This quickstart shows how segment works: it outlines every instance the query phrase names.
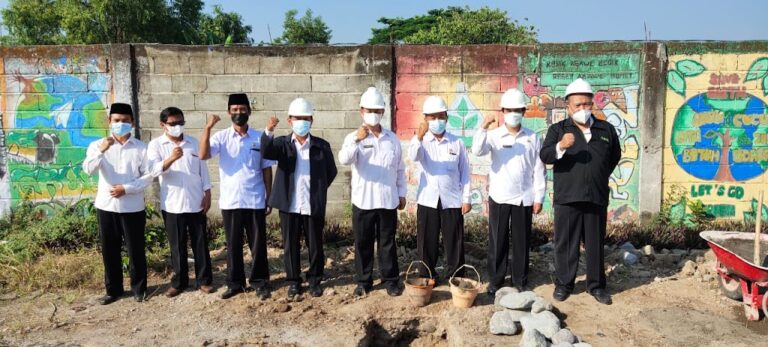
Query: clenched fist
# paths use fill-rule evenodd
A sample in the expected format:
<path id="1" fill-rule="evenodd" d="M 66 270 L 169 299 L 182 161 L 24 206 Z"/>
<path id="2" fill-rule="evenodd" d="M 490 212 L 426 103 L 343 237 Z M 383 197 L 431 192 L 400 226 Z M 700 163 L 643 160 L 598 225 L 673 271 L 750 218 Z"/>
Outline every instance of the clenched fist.
<path id="1" fill-rule="evenodd" d="M 429 128 L 428 124 L 426 120 L 422 120 L 422 121 L 419 126 L 417 133 L 417 138 L 420 140 L 418 141 L 422 141 Z"/>
<path id="2" fill-rule="evenodd" d="M 495 117 L 489 116 L 487 117 L 485 117 L 482 127 L 484 129 L 488 129 L 492 123 L 496 122 L 496 121 Z"/>
<path id="3" fill-rule="evenodd" d="M 266 127 L 266 130 L 270 132 L 273 132 L 276 127 L 279 123 L 279 121 L 277 117 L 273 115 L 268 119 Z"/>
<path id="4" fill-rule="evenodd" d="M 559 143 L 560 148 L 561 150 L 565 150 L 569 148 L 573 145 L 575 141 L 575 136 L 571 133 L 565 133 Z"/>
<path id="5" fill-rule="evenodd" d="M 356 142 L 359 142 L 363 140 L 368 137 L 368 130 L 365 125 L 361 125 L 357 130 L 356 135 Z"/>
<path id="6" fill-rule="evenodd" d="M 113 137 L 109 136 L 110 137 L 106 137 L 102 142 L 99 149 L 103 153 L 109 149 L 114 143 L 115 141 Z"/>
<path id="7" fill-rule="evenodd" d="M 169 158 L 173 161 L 177 160 L 183 156 L 183 151 L 181 147 L 175 147 L 172 151 L 170 156 Z"/>
<path id="8" fill-rule="evenodd" d="M 215 125 L 215 124 L 219 122 L 221 118 L 218 115 L 214 114 L 208 118 L 206 126 L 207 129 L 212 129 Z"/>

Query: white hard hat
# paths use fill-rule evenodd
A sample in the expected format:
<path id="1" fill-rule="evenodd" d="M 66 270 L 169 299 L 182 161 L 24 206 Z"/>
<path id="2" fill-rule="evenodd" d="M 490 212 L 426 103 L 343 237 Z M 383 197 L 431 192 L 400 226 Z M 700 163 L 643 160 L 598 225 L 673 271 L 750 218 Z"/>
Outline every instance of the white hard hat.
<path id="1" fill-rule="evenodd" d="M 385 103 L 383 95 L 374 87 L 369 87 L 362 95 L 360 101 L 360 107 L 368 109 L 385 109 Z"/>
<path id="2" fill-rule="evenodd" d="M 568 85 L 566 89 L 565 98 L 572 94 L 587 94 L 594 95 L 592 87 L 589 82 L 581 78 L 577 78 L 577 79 Z"/>
<path id="3" fill-rule="evenodd" d="M 288 116 L 313 116 L 313 105 L 309 101 L 305 99 L 300 97 L 295 99 L 290 103 L 288 111 Z"/>
<path id="4" fill-rule="evenodd" d="M 526 107 L 525 97 L 523 93 L 517 89 L 508 89 L 501 97 L 500 107 L 508 109 L 518 109 Z"/>
<path id="5" fill-rule="evenodd" d="M 442 97 L 436 96 L 430 96 L 423 102 L 423 114 L 431 114 L 443 112 L 447 111 L 447 106 L 445 102 Z"/>

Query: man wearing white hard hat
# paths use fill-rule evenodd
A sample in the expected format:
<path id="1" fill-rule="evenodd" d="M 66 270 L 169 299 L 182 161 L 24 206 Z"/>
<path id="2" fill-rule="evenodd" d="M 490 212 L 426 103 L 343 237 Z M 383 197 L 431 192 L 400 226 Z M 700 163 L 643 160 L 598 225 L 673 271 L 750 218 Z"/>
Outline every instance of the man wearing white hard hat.
<path id="1" fill-rule="evenodd" d="M 238 93 L 229 95 L 227 112 L 233 125 L 212 135 L 211 131 L 220 119 L 219 115 L 210 115 L 199 142 L 199 154 L 202 161 L 218 155 L 220 184 L 219 206 L 221 211 L 227 245 L 227 290 L 221 295 L 224 300 L 245 292 L 245 271 L 243 257 L 243 238 L 246 237 L 252 258 L 249 279 L 250 286 L 262 300 L 270 298 L 269 273 L 266 240 L 266 217 L 271 211 L 266 202 L 270 194 L 273 162 L 263 158 L 260 151 L 260 144 L 262 132 L 249 126 L 248 121 L 251 114 L 250 103 L 246 94 Z"/>
<path id="2" fill-rule="evenodd" d="M 554 180 L 554 202 L 555 290 L 553 296 L 558 301 L 566 300 L 573 290 L 579 262 L 580 242 L 584 240 L 587 263 L 587 291 L 600 303 L 609 305 L 613 302 L 606 288 L 603 248 L 606 228 L 607 208 L 609 201 L 609 177 L 619 162 L 621 155 L 620 143 L 615 128 L 609 123 L 593 117 L 591 113 L 594 92 L 588 82 L 579 78 L 566 87 L 566 107 L 570 117 L 549 127 L 540 155 L 544 163 L 553 164 Z"/>
<path id="3" fill-rule="evenodd" d="M 362 125 L 354 132 L 347 135 L 338 156 L 341 164 L 351 166 L 351 182 L 352 220 L 355 243 L 355 267 L 357 275 L 357 285 L 353 294 L 357 297 L 363 296 L 372 289 L 373 281 L 374 243 L 378 244 L 378 256 L 381 279 L 385 284 L 387 293 L 391 296 L 397 296 L 401 294 L 399 283 L 399 271 L 395 238 L 397 227 L 397 209 L 404 209 L 406 192 L 405 168 L 402 157 L 402 152 L 399 138 L 391 131 L 383 128 L 380 123 L 386 106 L 383 95 L 374 87 L 369 87 L 360 99 L 360 110 Z"/>
<path id="4" fill-rule="evenodd" d="M 286 272 L 286 281 L 289 285 L 288 298 L 293 299 L 302 293 L 301 276 L 300 239 L 304 237 L 308 248 L 309 258 L 309 269 L 306 275 L 309 285 L 309 292 L 314 298 L 322 295 L 321 281 L 323 276 L 325 260 L 322 235 L 325 222 L 327 191 L 337 173 L 335 162 L 329 143 L 321 138 L 310 134 L 313 117 L 313 105 L 305 98 L 297 98 L 290 103 L 288 113 L 288 122 L 292 131 L 290 135 L 274 137 L 275 128 L 279 122 L 273 115 L 268 121 L 265 132 L 262 136 L 261 151 L 265 158 L 277 161 L 277 169 L 269 205 L 279 211 L 280 222 L 284 247 L 284 260 Z"/>
<path id="5" fill-rule="evenodd" d="M 503 285 L 507 271 L 510 248 L 510 238 L 512 243 L 511 284 L 521 291 L 526 291 L 529 269 L 529 251 L 532 226 L 532 215 L 540 213 L 546 190 L 545 166 L 539 157 L 541 142 L 535 132 L 522 126 L 522 120 L 526 110 L 525 96 L 518 89 L 509 89 L 502 96 L 500 106 L 503 117 L 503 124 L 492 130 L 487 130 L 490 125 L 496 121 L 496 117 L 486 117 L 481 129 L 474 135 L 472 151 L 476 156 L 491 155 L 491 164 L 489 176 L 489 232 L 488 261 L 489 283 L 487 291 L 492 296 Z"/>
<path id="6" fill-rule="evenodd" d="M 446 132 L 447 117 L 447 105 L 440 96 L 428 96 L 423 105 L 424 118 L 417 133 L 410 142 L 408 157 L 418 166 L 420 175 L 417 196 L 417 247 L 420 260 L 427 264 L 432 274 L 439 280 L 435 270 L 438 257 L 438 244 L 441 232 L 446 259 L 445 276 L 450 277 L 464 262 L 464 215 L 470 211 L 470 168 L 463 139 Z M 425 277 L 430 273 L 422 270 L 421 275 Z"/>

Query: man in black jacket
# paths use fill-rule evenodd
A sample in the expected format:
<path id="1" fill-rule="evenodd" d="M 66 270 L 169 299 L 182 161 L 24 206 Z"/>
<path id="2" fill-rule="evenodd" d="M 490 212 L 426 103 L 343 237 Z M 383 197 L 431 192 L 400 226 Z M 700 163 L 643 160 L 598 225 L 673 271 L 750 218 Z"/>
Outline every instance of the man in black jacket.
<path id="1" fill-rule="evenodd" d="M 291 300 L 301 293 L 300 260 L 300 235 L 304 235 L 308 247 L 310 268 L 307 274 L 310 295 L 317 297 L 322 295 L 321 283 L 325 261 L 322 242 L 327 196 L 327 190 L 337 174 L 337 170 L 331 148 L 328 142 L 309 133 L 312 121 L 313 108 L 310 102 L 302 98 L 297 98 L 289 105 L 288 120 L 293 134 L 274 138 L 273 132 L 279 121 L 274 115 L 269 120 L 261 141 L 261 152 L 264 158 L 277 161 L 277 170 L 269 202 L 271 207 L 279 210 L 280 221 L 284 246 L 284 260 L 286 271 L 286 282 L 289 283 L 288 296 Z"/>
<path id="2" fill-rule="evenodd" d="M 555 271 L 555 290 L 553 296 L 558 301 L 566 300 L 572 292 L 579 262 L 580 242 L 584 239 L 587 261 L 587 290 L 598 302 L 609 305 L 613 302 L 606 289 L 603 248 L 606 228 L 607 208 L 609 201 L 609 177 L 618 163 L 621 156 L 621 149 L 615 128 L 609 123 L 591 116 L 593 93 L 591 85 L 580 77 L 566 88 L 566 108 L 571 117 L 550 126 L 540 153 L 541 160 L 547 164 L 553 164 L 554 177 Z"/>

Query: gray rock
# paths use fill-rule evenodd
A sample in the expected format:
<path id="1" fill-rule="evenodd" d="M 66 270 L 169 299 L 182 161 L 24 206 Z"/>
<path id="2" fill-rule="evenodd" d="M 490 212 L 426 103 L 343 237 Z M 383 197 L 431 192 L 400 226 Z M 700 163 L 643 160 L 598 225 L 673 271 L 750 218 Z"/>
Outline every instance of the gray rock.
<path id="1" fill-rule="evenodd" d="M 511 293 L 506 295 L 502 297 L 499 303 L 502 306 L 509 309 L 519 310 L 524 309 L 530 309 L 536 297 L 535 293 L 531 291 L 525 291 L 527 292 L 515 293 Z"/>
<path id="2" fill-rule="evenodd" d="M 553 306 L 549 301 L 539 296 L 534 300 L 534 302 L 531 307 L 531 312 L 534 313 L 538 313 L 544 311 L 551 311 L 553 308 Z"/>
<path id="3" fill-rule="evenodd" d="M 645 245 L 642 250 L 644 255 L 649 256 L 655 254 L 655 251 L 652 245 Z"/>
<path id="4" fill-rule="evenodd" d="M 550 338 L 560 330 L 560 321 L 551 311 L 544 311 L 542 312 L 533 314 L 529 317 L 525 317 L 521 318 L 520 322 L 523 328 L 526 332 L 533 329 L 537 330 L 546 337 Z"/>
<path id="5" fill-rule="evenodd" d="M 634 252 L 636 249 L 636 248 L 633 244 L 629 242 L 626 242 L 620 246 L 620 249 L 625 250 L 630 252 Z"/>
<path id="6" fill-rule="evenodd" d="M 688 253 L 688 251 L 683 249 L 674 249 L 673 251 L 672 249 L 672 254 L 680 255 L 681 257 L 687 255 Z"/>
<path id="7" fill-rule="evenodd" d="M 539 251 L 544 252 L 550 252 L 554 250 L 554 246 L 553 242 L 549 242 L 545 244 L 540 246 L 539 247 Z"/>
<path id="8" fill-rule="evenodd" d="M 520 292 L 515 288 L 513 287 L 502 287 L 495 293 L 494 304 L 496 309 L 503 309 L 506 307 L 501 306 L 500 302 L 503 297 L 509 294 L 516 293 Z"/>
<path id="9" fill-rule="evenodd" d="M 588 343 L 582 342 L 578 343 L 577 343 L 572 346 L 576 347 L 592 347 L 592 345 Z"/>
<path id="10" fill-rule="evenodd" d="M 570 344 L 577 343 L 577 339 L 576 338 L 570 330 L 566 328 L 560 330 L 555 334 L 551 337 L 551 339 L 553 344 L 558 344 L 565 343 Z"/>
<path id="11" fill-rule="evenodd" d="M 516 310 L 505 310 L 513 321 L 518 322 L 523 318 L 521 317 L 530 317 L 531 313 L 526 311 Z"/>
<path id="12" fill-rule="evenodd" d="M 629 251 L 625 250 L 622 253 L 622 260 L 624 264 L 629 265 L 633 265 L 637 263 L 639 259 L 638 258 L 635 254 Z"/>
<path id="13" fill-rule="evenodd" d="M 547 347 L 548 343 L 546 337 L 542 333 L 535 329 L 530 330 L 526 329 L 523 334 L 520 344 L 521 347 Z"/>
<path id="14" fill-rule="evenodd" d="M 573 347 L 573 345 L 569 343 L 562 342 L 557 344 L 552 344 L 551 347 Z"/>
<path id="15" fill-rule="evenodd" d="M 507 311 L 500 311 L 494 313 L 490 320 L 489 325 L 490 333 L 496 335 L 514 335 L 519 332 L 519 328 L 516 322 L 512 320 L 510 316 Z"/>
<path id="16" fill-rule="evenodd" d="M 665 248 L 661 250 L 661 254 L 669 254 L 670 252 L 670 250 L 669 250 Z"/>

